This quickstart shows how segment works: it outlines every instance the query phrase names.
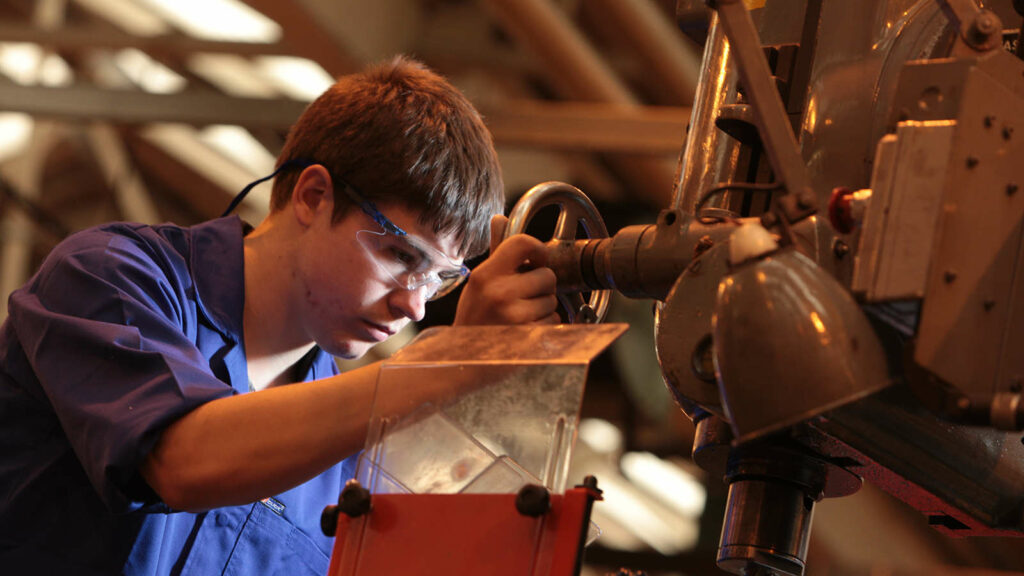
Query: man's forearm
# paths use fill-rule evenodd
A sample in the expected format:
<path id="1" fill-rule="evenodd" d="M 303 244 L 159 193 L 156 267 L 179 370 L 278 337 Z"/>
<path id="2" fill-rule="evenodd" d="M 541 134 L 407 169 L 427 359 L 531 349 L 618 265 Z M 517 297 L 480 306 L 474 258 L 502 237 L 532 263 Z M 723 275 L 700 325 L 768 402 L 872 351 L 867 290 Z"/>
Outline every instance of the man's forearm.
<path id="1" fill-rule="evenodd" d="M 379 369 L 379 363 L 340 375 L 316 381 L 271 388 L 255 393 L 222 398 L 199 407 L 167 428 L 141 468 L 141 474 L 169 507 L 179 510 L 201 510 L 252 502 L 287 490 L 312 478 L 363 447 Z"/>

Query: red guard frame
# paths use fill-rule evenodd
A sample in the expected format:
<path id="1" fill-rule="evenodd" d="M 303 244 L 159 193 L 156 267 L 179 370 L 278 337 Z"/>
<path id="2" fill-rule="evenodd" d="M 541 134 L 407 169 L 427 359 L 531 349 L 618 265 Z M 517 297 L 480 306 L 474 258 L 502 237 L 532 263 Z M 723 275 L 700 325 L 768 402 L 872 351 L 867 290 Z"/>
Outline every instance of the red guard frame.
<path id="1" fill-rule="evenodd" d="M 536 518 L 520 514 L 515 506 L 516 494 L 377 494 L 372 496 L 372 510 L 367 514 L 353 519 L 340 513 L 328 576 L 377 576 L 389 574 L 416 575 L 476 576 L 482 574 L 505 576 L 574 576 L 579 574 L 592 502 L 601 497 L 598 490 L 578 486 L 560 495 L 550 495 L 551 506 L 548 512 Z"/>

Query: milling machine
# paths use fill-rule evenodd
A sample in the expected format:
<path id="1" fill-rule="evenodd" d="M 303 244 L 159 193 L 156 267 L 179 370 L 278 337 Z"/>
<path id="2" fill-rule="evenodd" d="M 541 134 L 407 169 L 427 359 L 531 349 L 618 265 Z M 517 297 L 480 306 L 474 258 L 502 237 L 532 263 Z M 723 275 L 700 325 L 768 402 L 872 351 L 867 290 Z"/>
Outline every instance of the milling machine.
<path id="1" fill-rule="evenodd" d="M 548 248 L 566 313 L 577 322 L 601 321 L 612 289 L 628 297 L 656 300 L 655 344 L 665 381 L 680 407 L 697 426 L 693 460 L 730 486 L 717 563 L 733 574 L 803 574 L 814 504 L 822 498 L 852 494 L 866 478 L 922 512 L 931 526 L 952 536 L 1024 535 L 1024 352 L 1024 98 L 1024 53 L 1017 40 L 1024 10 L 1021 0 L 866 0 L 855 2 L 815 0 L 707 0 L 714 12 L 673 201 L 652 224 L 630 226 L 609 237 L 599 214 L 581 191 L 562 183 L 542 183 L 526 193 L 511 213 L 507 235 L 524 231 L 537 212 L 554 204 L 561 212 Z M 680 13 L 698 3 L 679 0 Z"/>

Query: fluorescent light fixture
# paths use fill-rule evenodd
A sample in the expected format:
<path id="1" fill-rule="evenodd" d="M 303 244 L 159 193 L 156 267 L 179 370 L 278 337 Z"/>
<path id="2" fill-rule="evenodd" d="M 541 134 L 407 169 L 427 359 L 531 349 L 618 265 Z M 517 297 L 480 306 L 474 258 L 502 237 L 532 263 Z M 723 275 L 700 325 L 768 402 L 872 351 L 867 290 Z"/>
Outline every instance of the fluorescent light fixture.
<path id="1" fill-rule="evenodd" d="M 71 69 L 68 65 L 65 60 L 56 54 L 48 54 L 43 59 L 38 71 L 38 80 L 41 85 L 52 87 L 60 87 L 67 86 L 73 83 L 74 75 Z"/>
<path id="2" fill-rule="evenodd" d="M 578 440 L 584 443 L 593 451 L 600 454 L 616 454 L 622 449 L 623 439 L 621 431 L 615 426 L 606 420 L 593 418 L 581 419 L 577 429 Z"/>
<path id="3" fill-rule="evenodd" d="M 33 85 L 37 83 L 38 72 L 43 56 L 43 49 L 35 43 L 0 43 L 0 72 L 7 76 L 17 83 L 23 85 Z"/>
<path id="4" fill-rule="evenodd" d="M 291 56 L 261 56 L 256 58 L 255 62 L 264 75 L 283 93 L 295 99 L 305 101 L 312 101 L 329 88 L 334 82 L 334 78 L 318 64 L 309 59 Z"/>
<path id="5" fill-rule="evenodd" d="M 703 512 L 707 497 L 705 486 L 696 478 L 672 462 L 664 460 L 653 454 L 645 452 L 630 452 L 623 455 L 620 465 L 625 476 L 634 484 L 683 516 L 694 518 L 699 517 Z"/>
<path id="6" fill-rule="evenodd" d="M 128 33 L 138 36 L 150 37 L 169 33 L 171 29 L 167 22 L 151 11 L 141 6 L 135 0 L 76 0 L 76 2 L 87 10 L 110 22 Z"/>
<path id="7" fill-rule="evenodd" d="M 47 54 L 40 45 L 29 43 L 0 43 L 0 72 L 9 77 L 15 82 L 22 85 L 29 85 L 42 84 L 46 86 L 66 86 L 72 82 L 73 76 L 71 69 L 63 59 L 56 54 Z"/>
<path id="8" fill-rule="evenodd" d="M 225 54 L 201 53 L 190 57 L 187 65 L 190 71 L 200 76 L 227 94 L 238 97 L 261 98 L 273 98 L 279 96 L 279 92 L 269 84 L 259 69 L 248 59 L 239 55 Z"/>
<path id="9" fill-rule="evenodd" d="M 21 113 L 0 112 L 0 163 L 20 154 L 26 148 L 32 137 L 34 126 L 34 121 L 29 115 Z"/>
<path id="10" fill-rule="evenodd" d="M 226 158 L 213 148 L 205 143 L 196 128 L 184 124 L 164 123 L 154 123 L 146 127 L 142 133 L 144 138 L 184 164 L 188 166 L 225 191 L 224 207 L 226 208 L 232 196 L 254 179 L 251 172 Z M 239 207 L 239 212 L 242 217 L 251 222 L 259 222 L 268 212 L 270 196 L 270 183 L 264 183 L 252 190 Z"/>
<path id="11" fill-rule="evenodd" d="M 153 59 L 143 52 L 134 48 L 128 48 L 118 51 L 114 56 L 115 66 L 127 77 L 146 92 L 161 94 L 167 94 L 179 92 L 187 86 L 187 80 L 169 68 Z"/>
<path id="12" fill-rule="evenodd" d="M 274 169 L 275 157 L 257 140 L 245 129 L 239 126 L 231 125 L 214 125 L 203 128 L 198 135 L 202 141 L 251 172 L 254 178 L 271 173 Z"/>
<path id="13" fill-rule="evenodd" d="M 150 6 L 186 33 L 195 37 L 211 40 L 263 43 L 274 43 L 282 37 L 282 29 L 276 22 L 253 9 L 244 3 L 236 0 L 143 0 L 144 4 Z"/>

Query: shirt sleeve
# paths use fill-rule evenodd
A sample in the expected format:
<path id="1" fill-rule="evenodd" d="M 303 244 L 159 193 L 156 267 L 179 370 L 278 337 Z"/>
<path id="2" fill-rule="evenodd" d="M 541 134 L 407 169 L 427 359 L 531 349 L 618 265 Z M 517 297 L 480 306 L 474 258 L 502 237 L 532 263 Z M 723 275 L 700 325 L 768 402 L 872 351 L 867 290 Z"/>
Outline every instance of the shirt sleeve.
<path id="1" fill-rule="evenodd" d="M 235 393 L 231 387 L 215 377 L 194 342 L 197 318 L 194 291 L 185 261 L 171 250 L 134 238 L 92 231 L 85 238 L 54 250 L 27 288 L 15 292 L 10 299 L 10 317 L 28 359 L 61 424 L 71 446 L 99 496 L 113 512 L 128 512 L 156 502 L 156 497 L 141 478 L 138 468 L 166 426 L 203 403 Z"/>

